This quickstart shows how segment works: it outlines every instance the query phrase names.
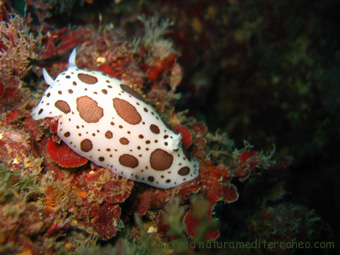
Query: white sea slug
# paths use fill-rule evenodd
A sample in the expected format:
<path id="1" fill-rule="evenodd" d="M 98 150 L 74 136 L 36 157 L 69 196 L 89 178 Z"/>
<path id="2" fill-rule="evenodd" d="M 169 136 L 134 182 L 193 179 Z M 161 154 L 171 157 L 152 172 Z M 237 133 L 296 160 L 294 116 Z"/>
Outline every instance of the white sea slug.
<path id="1" fill-rule="evenodd" d="M 98 165 L 109 169 L 114 173 L 123 177 L 148 184 L 160 188 L 170 188 L 193 179 L 198 176 L 199 168 L 198 163 L 190 157 L 181 144 L 181 135 L 176 133 L 163 122 L 157 113 L 139 94 L 119 80 L 108 76 L 98 71 L 89 71 L 78 69 L 75 63 L 76 53 L 74 48 L 69 58 L 69 68 L 57 76 L 54 81 L 44 68 L 43 75 L 46 82 L 49 86 L 44 93 L 39 103 L 32 112 L 32 116 L 36 120 L 48 117 L 58 117 L 58 129 L 57 134 L 69 147 L 80 155 L 90 160 Z"/>

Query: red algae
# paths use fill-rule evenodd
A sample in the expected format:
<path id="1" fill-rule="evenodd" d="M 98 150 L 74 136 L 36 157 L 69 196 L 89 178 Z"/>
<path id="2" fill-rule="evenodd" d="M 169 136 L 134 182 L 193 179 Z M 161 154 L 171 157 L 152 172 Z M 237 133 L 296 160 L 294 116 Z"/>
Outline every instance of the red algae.
<path id="1" fill-rule="evenodd" d="M 196 237 L 197 235 L 197 229 L 201 227 L 202 225 L 202 219 L 193 217 L 192 215 L 192 211 L 190 209 L 185 216 L 184 219 L 184 223 L 186 227 L 186 233 L 192 237 Z M 215 230 L 210 230 L 206 232 L 203 240 L 207 242 L 216 240 L 219 236 L 220 234 L 218 230 L 214 229 Z M 210 217 L 206 216 L 204 217 L 209 217 L 206 219 L 210 219 Z"/>
<path id="2" fill-rule="evenodd" d="M 48 139 L 47 147 L 47 151 L 50 157 L 60 166 L 68 168 L 74 168 L 82 166 L 88 162 L 89 161 L 85 158 L 80 156 L 68 147 L 65 143 L 61 142 L 58 145 L 58 143 L 54 141 L 53 137 L 52 137 Z"/>
<path id="3" fill-rule="evenodd" d="M 3 97 L 5 93 L 5 86 L 1 79 L 0 80 L 0 97 Z"/>
<path id="4" fill-rule="evenodd" d="M 191 134 L 187 127 L 186 127 L 182 125 L 177 125 L 173 127 L 173 129 L 177 134 L 181 134 L 182 138 L 181 140 L 183 144 L 186 148 L 190 147 L 192 141 Z"/>
<path id="5" fill-rule="evenodd" d="M 152 63 L 143 65 L 143 68 L 146 72 L 147 73 L 147 77 L 150 81 L 154 81 L 159 78 L 161 73 L 166 70 L 172 70 L 172 67 L 176 58 L 176 54 L 174 52 L 173 54 L 164 59 L 160 60 L 162 59 L 156 58 L 152 59 Z"/>

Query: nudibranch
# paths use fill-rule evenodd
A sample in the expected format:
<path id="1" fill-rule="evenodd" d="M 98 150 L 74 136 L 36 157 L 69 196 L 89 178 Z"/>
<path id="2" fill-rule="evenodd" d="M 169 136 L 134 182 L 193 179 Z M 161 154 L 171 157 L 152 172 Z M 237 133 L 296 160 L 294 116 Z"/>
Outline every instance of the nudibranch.
<path id="1" fill-rule="evenodd" d="M 154 108 L 147 103 L 142 96 L 121 81 L 98 71 L 90 71 L 78 69 L 75 62 L 76 58 L 76 50 L 74 49 L 69 58 L 68 69 L 53 79 L 44 68 L 43 75 L 46 82 L 49 86 L 44 93 L 39 103 L 32 111 L 33 119 L 37 120 L 49 117 L 58 119 L 58 126 L 57 135 L 75 152 L 98 165 L 109 169 L 117 175 L 163 189 L 170 188 L 191 180 L 198 176 L 199 168 L 197 161 L 190 157 L 181 143 L 181 135 L 174 132 L 161 118 Z"/>

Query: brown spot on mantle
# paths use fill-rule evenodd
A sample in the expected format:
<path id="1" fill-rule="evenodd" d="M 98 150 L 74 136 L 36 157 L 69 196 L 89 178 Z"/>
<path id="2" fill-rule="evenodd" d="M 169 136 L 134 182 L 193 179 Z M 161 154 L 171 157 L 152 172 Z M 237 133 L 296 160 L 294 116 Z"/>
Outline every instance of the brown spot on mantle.
<path id="1" fill-rule="evenodd" d="M 87 96 L 82 96 L 77 98 L 77 109 L 81 118 L 85 121 L 89 123 L 95 123 L 99 121 L 103 116 L 103 110 L 100 106 L 99 108 L 97 101 L 96 101 L 91 98 Z"/>

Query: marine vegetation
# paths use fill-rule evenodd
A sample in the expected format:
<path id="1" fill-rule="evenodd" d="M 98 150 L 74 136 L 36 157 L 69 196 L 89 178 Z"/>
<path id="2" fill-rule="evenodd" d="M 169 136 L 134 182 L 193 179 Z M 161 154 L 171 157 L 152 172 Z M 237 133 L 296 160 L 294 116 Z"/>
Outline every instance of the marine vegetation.
<path id="1" fill-rule="evenodd" d="M 87 17 L 90 21 L 74 26 L 57 22 L 59 15 L 66 15 L 71 21 L 74 9 L 95 5 L 97 1 L 36 1 L 1 1 L 0 8 L 0 146 L 0 254 L 209 254 L 222 249 L 211 245 L 231 240 L 227 228 L 239 228 L 241 232 L 233 237 L 244 240 L 258 236 L 272 241 L 277 237 L 292 240 L 309 240 L 314 238 L 312 231 L 321 228 L 317 224 L 320 220 L 317 214 L 292 203 L 273 204 L 286 195 L 281 179 L 292 160 L 291 156 L 275 156 L 275 145 L 271 144 L 258 149 L 246 140 L 238 147 L 226 132 L 209 130 L 204 118 L 195 113 L 195 108 L 189 104 L 183 109 L 183 102 L 198 95 L 181 89 L 187 67 L 180 62 L 182 52 L 171 35 L 172 28 L 176 22 L 160 15 L 136 15 L 118 25 L 104 21 L 100 14 L 97 22 L 90 22 L 94 16 Z M 113 9 L 111 14 L 120 13 L 122 6 L 128 8 L 128 4 L 112 1 Z M 200 20 L 193 22 L 194 31 L 200 31 Z M 250 201 L 244 208 L 237 208 L 237 200 L 244 207 L 243 199 Z M 230 248 L 223 247 L 230 254 L 238 254 Z M 284 218 L 289 224 L 283 224 L 276 216 Z M 252 249 L 244 249 L 244 254 L 251 254 Z M 275 233 L 277 228 L 283 229 L 279 234 Z M 232 226 L 240 223 L 242 218 L 243 226 Z M 266 250 L 258 250 L 259 254 L 264 254 Z M 133 23 L 127 30 L 126 23 Z M 292 224 L 298 218 L 300 223 Z"/>

